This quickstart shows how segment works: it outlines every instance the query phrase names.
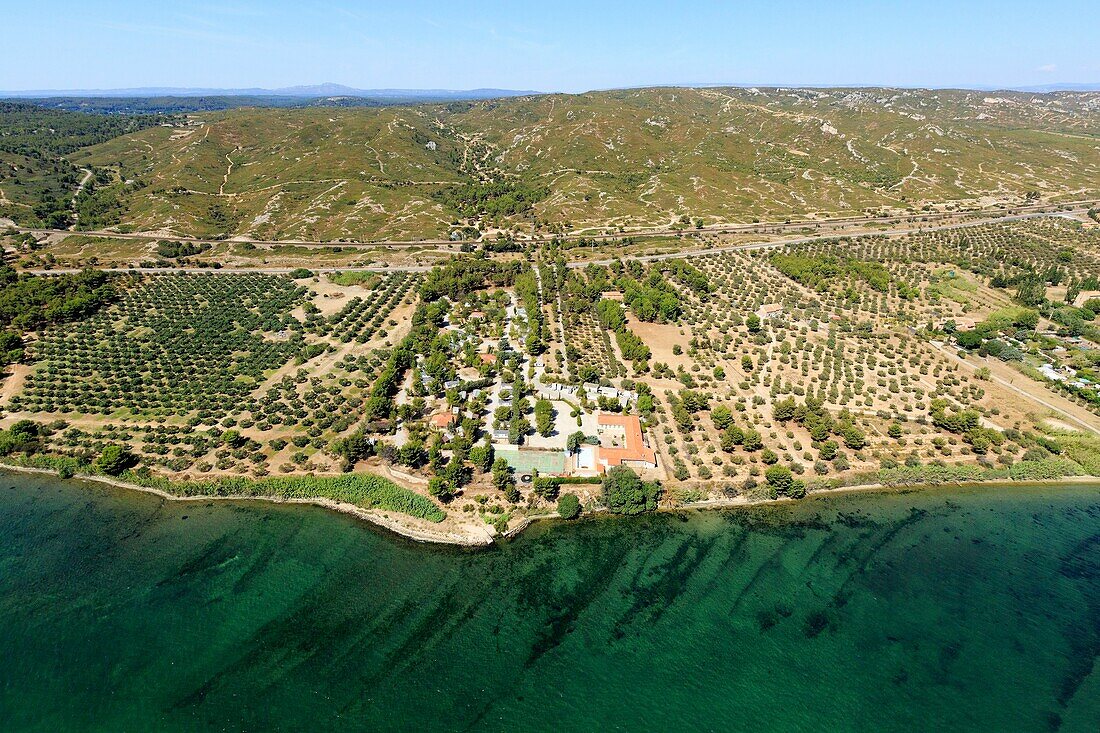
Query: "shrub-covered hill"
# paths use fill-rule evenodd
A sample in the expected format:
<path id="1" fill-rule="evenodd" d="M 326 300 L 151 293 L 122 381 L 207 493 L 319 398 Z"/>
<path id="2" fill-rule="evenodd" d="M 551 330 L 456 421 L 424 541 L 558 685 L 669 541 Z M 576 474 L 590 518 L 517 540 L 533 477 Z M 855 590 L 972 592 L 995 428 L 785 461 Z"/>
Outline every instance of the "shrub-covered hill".
<path id="1" fill-rule="evenodd" d="M 65 227 L 72 223 L 72 198 L 83 175 L 65 156 L 85 147 L 110 140 L 124 134 L 148 128 L 168 119 L 159 115 L 95 115 L 49 108 L 21 102 L 0 102 L 0 216 L 12 219 L 20 224 L 31 226 Z"/>
<path id="2" fill-rule="evenodd" d="M 115 219 L 129 226 L 206 236 L 233 235 L 288 239 L 408 239 L 446 237 L 460 218 L 485 230 L 494 226 L 575 231 L 604 228 L 747 221 L 892 210 L 919 210 L 925 203 L 1018 201 L 1028 194 L 1064 199 L 1100 196 L 1100 93 L 1021 94 L 915 90 L 662 88 L 541 96 L 424 106 L 344 109 L 246 109 L 198 114 L 176 127 L 155 127 L 122 136 L 71 155 L 74 163 L 113 169 L 119 179 L 139 182 L 122 190 Z"/>

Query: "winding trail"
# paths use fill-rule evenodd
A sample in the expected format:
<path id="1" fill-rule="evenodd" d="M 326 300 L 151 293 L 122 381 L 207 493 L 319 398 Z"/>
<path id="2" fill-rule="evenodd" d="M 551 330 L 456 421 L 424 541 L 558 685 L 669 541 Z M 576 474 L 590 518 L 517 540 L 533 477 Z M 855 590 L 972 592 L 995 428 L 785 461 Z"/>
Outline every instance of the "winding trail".
<path id="1" fill-rule="evenodd" d="M 229 153 L 225 153 L 225 157 L 228 162 L 228 168 L 223 176 L 223 180 L 219 188 L 218 196 L 225 196 L 224 189 L 225 185 L 226 185 L 234 167 L 234 163 Z M 234 152 L 236 152 L 236 147 Z"/>
<path id="2" fill-rule="evenodd" d="M 87 184 L 93 178 L 93 173 L 91 169 L 81 168 L 85 174 L 74 193 L 71 199 L 70 206 L 73 210 L 73 219 L 74 223 L 70 229 L 75 228 L 76 224 L 79 220 L 79 213 L 76 209 L 76 203 L 79 196 Z"/>

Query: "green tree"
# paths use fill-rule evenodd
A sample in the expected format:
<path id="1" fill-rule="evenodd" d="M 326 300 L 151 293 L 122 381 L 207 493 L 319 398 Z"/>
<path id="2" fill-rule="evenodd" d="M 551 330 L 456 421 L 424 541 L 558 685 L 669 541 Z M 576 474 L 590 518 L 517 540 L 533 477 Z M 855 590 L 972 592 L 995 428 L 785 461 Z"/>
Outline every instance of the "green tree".
<path id="1" fill-rule="evenodd" d="M 854 426 L 850 425 L 843 430 L 843 439 L 846 446 L 851 449 L 858 450 L 862 448 L 866 445 L 866 438 L 864 434 Z"/>
<path id="2" fill-rule="evenodd" d="M 553 416 L 554 410 L 551 402 L 546 399 L 539 399 L 536 403 L 535 407 L 536 429 L 540 435 L 546 437 L 550 436 L 553 431 Z"/>
<path id="3" fill-rule="evenodd" d="M 793 397 L 778 401 L 773 404 L 773 416 L 776 421 L 781 422 L 786 422 L 792 420 L 796 416 L 797 405 Z"/>
<path id="4" fill-rule="evenodd" d="M 1046 295 L 1046 287 L 1039 275 L 1031 275 L 1021 279 L 1017 287 L 1016 300 L 1026 306 L 1036 306 L 1041 304 L 1045 301 Z"/>
<path id="5" fill-rule="evenodd" d="M 136 464 L 137 459 L 127 446 L 116 444 L 109 444 L 103 450 L 100 455 L 93 463 L 93 468 L 98 472 L 111 476 L 117 476 Z"/>
<path id="6" fill-rule="evenodd" d="M 503 457 L 497 457 L 494 461 L 492 467 L 492 475 L 494 486 L 499 490 L 506 493 L 510 487 L 514 486 L 515 482 L 512 468 Z"/>
<path id="7" fill-rule="evenodd" d="M 429 480 L 428 489 L 429 493 L 440 501 L 447 502 L 452 498 L 452 493 L 451 488 L 447 481 L 442 476 L 434 476 Z"/>
<path id="8" fill-rule="evenodd" d="M 716 428 L 721 431 L 729 427 L 733 422 L 733 418 L 732 411 L 725 405 L 720 404 L 714 407 L 711 411 L 711 418 Z"/>
<path id="9" fill-rule="evenodd" d="M 577 496 L 570 493 L 565 493 L 560 496 L 557 503 L 557 511 L 560 516 L 565 519 L 573 519 L 579 516 L 581 512 L 581 505 Z"/>
<path id="10" fill-rule="evenodd" d="M 979 348 L 982 344 L 983 338 L 980 332 L 975 329 L 970 331 L 960 331 L 955 334 L 956 340 L 959 346 L 966 349 L 971 350 Z"/>
<path id="11" fill-rule="evenodd" d="M 743 444 L 744 440 L 744 431 L 736 425 L 731 425 L 724 430 L 720 436 L 720 444 L 722 449 L 727 452 L 732 452 L 735 446 Z"/>
<path id="12" fill-rule="evenodd" d="M 402 465 L 412 468 L 418 468 L 426 463 L 428 459 L 427 452 L 424 447 L 422 441 L 414 439 L 410 439 L 398 450 L 398 462 Z"/>
<path id="13" fill-rule="evenodd" d="M 619 331 L 625 324 L 625 314 L 620 304 L 614 300 L 602 299 L 596 303 L 596 314 L 601 326 L 610 331 Z"/>
<path id="14" fill-rule="evenodd" d="M 485 472 L 491 470 L 494 460 L 495 452 L 491 443 L 487 438 L 484 442 L 471 448 L 469 456 L 471 462 L 475 464 L 480 471 Z"/>
<path id="15" fill-rule="evenodd" d="M 763 442 L 761 436 L 756 430 L 750 429 L 746 429 L 743 433 L 742 445 L 745 450 L 751 452 L 759 450 L 763 447 Z"/>
<path id="16" fill-rule="evenodd" d="M 656 482 L 643 482 L 634 470 L 624 466 L 617 466 L 608 470 L 603 481 L 604 502 L 612 513 L 633 515 L 656 510 L 661 491 L 660 483 Z"/>
<path id="17" fill-rule="evenodd" d="M 794 480 L 792 472 L 789 467 L 780 465 L 772 465 L 765 472 L 765 477 L 769 486 L 775 489 L 777 493 L 784 494 L 788 493 Z"/>

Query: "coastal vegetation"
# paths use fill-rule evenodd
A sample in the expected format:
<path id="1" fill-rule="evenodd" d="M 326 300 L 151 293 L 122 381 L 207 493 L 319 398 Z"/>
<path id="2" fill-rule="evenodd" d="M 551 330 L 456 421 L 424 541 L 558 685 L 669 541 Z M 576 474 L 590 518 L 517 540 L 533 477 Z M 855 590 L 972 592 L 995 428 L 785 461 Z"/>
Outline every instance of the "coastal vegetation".
<path id="1" fill-rule="evenodd" d="M 611 513 L 632 515 L 654 511 L 657 507 L 662 491 L 659 483 L 642 481 L 630 467 L 618 466 L 609 469 L 603 481 L 603 497 L 605 505 Z"/>
<path id="2" fill-rule="evenodd" d="M 580 502 L 576 495 L 571 493 L 564 493 L 559 496 L 557 503 L 557 513 L 564 519 L 574 519 L 580 515 L 582 510 Z"/>
<path id="3" fill-rule="evenodd" d="M 195 242 L 161 234 L 8 232 L 9 265 L 0 271 L 0 353 L 11 363 L 1 401 L 2 451 L 16 461 L 56 462 L 60 474 L 90 472 L 220 493 L 237 480 L 261 484 L 278 496 L 318 495 L 427 515 L 374 485 L 365 488 L 350 477 L 381 474 L 441 513 L 445 531 L 479 542 L 555 510 L 564 517 L 589 509 L 629 515 L 682 504 L 795 499 L 832 486 L 982 480 L 1034 480 L 1100 473 L 1093 438 L 1100 410 L 1097 314 L 1100 309 L 1100 238 L 1090 221 L 1050 216 L 993 223 L 967 222 L 894 234 L 814 237 L 809 225 L 790 241 L 757 242 L 759 235 L 707 233 L 710 214 L 665 210 L 666 236 L 643 242 L 629 235 L 630 217 L 571 238 L 568 230 L 587 219 L 552 220 L 571 206 L 560 182 L 576 172 L 509 170 L 512 152 L 464 132 L 450 111 L 422 130 L 418 110 L 407 108 L 408 126 L 383 124 L 366 112 L 327 122 L 302 111 L 249 111 L 131 133 L 151 146 L 143 166 L 189 139 L 170 187 L 162 177 L 135 200 L 124 187 L 147 184 L 123 160 L 87 167 L 85 186 L 74 194 L 77 227 L 98 226 L 166 197 L 181 223 L 209 236 Z M 259 147 L 222 149 L 236 114 L 254 121 L 302 122 L 321 147 L 353 121 L 358 135 L 384 139 L 366 182 L 334 177 L 307 217 L 323 229 L 331 212 L 355 214 L 357 233 L 327 244 L 230 240 L 243 222 L 279 218 L 310 192 L 308 175 L 271 210 L 250 211 L 250 187 L 271 174 Z M 403 233 L 412 236 L 429 210 L 439 241 L 386 247 L 358 241 L 371 219 L 401 200 Z M 611 175 L 613 160 L 603 159 L 610 189 L 596 205 L 661 196 L 662 181 L 676 169 Z M 857 176 L 865 194 L 892 176 L 881 169 Z M 754 165 L 752 173 L 787 186 L 781 166 Z M 202 193 L 205 180 L 220 180 L 218 193 Z M 713 100 L 690 96 L 686 104 L 710 107 Z M 408 148 L 408 160 L 381 152 Z M 234 178 L 246 165 L 257 180 Z"/>
<path id="4" fill-rule="evenodd" d="M 0 456 L 11 466 L 53 470 L 66 479 L 78 475 L 103 476 L 142 488 L 155 489 L 178 497 L 203 497 L 266 498 L 278 500 L 325 500 L 353 505 L 360 508 L 396 512 L 435 523 L 443 522 L 447 513 L 429 499 L 378 475 L 366 473 L 345 474 L 332 476 L 286 476 L 255 478 L 247 476 L 227 476 L 206 480 L 185 480 L 160 476 L 144 468 L 135 468 L 138 459 L 123 445 L 108 445 L 99 457 L 89 463 L 76 458 L 39 453 L 38 435 L 27 427 L 14 426 L 10 430 L 0 431 Z"/>

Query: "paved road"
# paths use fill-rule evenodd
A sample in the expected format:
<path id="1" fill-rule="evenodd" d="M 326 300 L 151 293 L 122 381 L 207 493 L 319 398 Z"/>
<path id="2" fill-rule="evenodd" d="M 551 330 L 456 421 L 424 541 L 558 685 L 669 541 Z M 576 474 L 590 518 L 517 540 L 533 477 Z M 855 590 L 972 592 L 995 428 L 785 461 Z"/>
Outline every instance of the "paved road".
<path id="1" fill-rule="evenodd" d="M 991 224 L 1062 215 L 1062 213 L 1035 212 L 985 218 L 964 222 L 890 230 L 876 233 L 843 235 L 834 233 L 718 247 L 694 249 L 654 255 L 626 256 L 630 259 L 647 262 L 711 255 L 725 252 L 762 250 L 837 238 L 841 236 L 874 236 L 897 237 L 923 232 L 953 230 Z M 107 272 L 175 273 L 232 274 L 253 273 L 286 274 L 303 266 L 291 267 L 243 268 L 197 268 L 193 267 L 171 268 L 100 267 L 95 269 Z M 361 266 L 315 267 L 307 268 L 317 273 L 327 273 L 365 271 L 386 272 L 404 271 L 409 272 L 425 272 L 431 270 L 434 265 L 396 266 Z M 610 264 L 614 259 L 607 259 L 576 261 L 567 263 L 568 268 L 583 268 L 591 264 L 603 265 Z M 30 269 L 25 271 L 34 274 L 65 274 L 79 272 L 76 268 L 62 269 Z"/>
<path id="2" fill-rule="evenodd" d="M 556 239 L 587 239 L 605 241 L 624 237 L 643 238 L 674 236 L 686 234 L 720 234 L 745 233 L 776 234 L 798 230 L 808 227 L 852 227 L 877 224 L 892 225 L 919 223 L 925 226 L 946 220 L 954 222 L 960 218 L 977 217 L 982 220 L 1013 215 L 1056 214 L 1065 206 L 1081 212 L 1100 203 L 1099 199 L 1049 204 L 1042 204 L 998 207 L 979 211 L 930 213 L 877 217 L 844 217 L 830 219 L 720 225 L 684 230 L 664 227 L 610 234 L 547 236 L 533 237 L 521 241 L 535 243 L 547 243 Z M 76 234 L 124 239 L 164 239 L 195 244 L 250 243 L 262 247 L 288 245 L 316 248 L 344 247 L 348 246 L 400 248 L 434 246 L 458 247 L 461 243 L 448 240 L 430 239 L 401 241 L 389 240 L 358 242 L 327 242 L 304 240 L 257 240 L 234 238 L 220 240 L 142 232 L 124 234 L 105 230 L 80 231 L 15 227 L 17 231 L 43 236 Z"/>
<path id="3" fill-rule="evenodd" d="M 988 224 L 1025 220 L 1045 217 L 1060 216 L 1060 213 L 1036 212 L 1034 213 L 1013 214 L 964 222 L 888 230 L 879 232 L 856 234 L 841 234 L 837 233 L 782 239 L 765 242 L 730 245 L 720 247 L 704 248 L 653 255 L 632 256 L 628 258 L 646 262 L 674 259 L 733 251 L 772 249 L 794 244 L 800 244 L 843 237 L 874 236 L 898 237 L 922 232 L 950 230 L 973 227 Z M 568 267 L 582 267 L 592 264 L 609 264 L 612 259 L 568 263 Z"/>

